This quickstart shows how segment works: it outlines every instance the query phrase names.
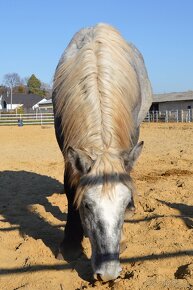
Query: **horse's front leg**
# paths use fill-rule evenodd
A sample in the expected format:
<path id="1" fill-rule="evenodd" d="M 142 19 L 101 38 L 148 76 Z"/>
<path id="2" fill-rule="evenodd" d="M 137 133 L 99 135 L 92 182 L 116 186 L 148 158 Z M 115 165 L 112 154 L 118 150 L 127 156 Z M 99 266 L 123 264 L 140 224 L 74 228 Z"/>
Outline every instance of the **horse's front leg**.
<path id="1" fill-rule="evenodd" d="M 64 232 L 64 238 L 60 246 L 60 251 L 58 257 L 59 259 L 63 258 L 68 261 L 73 260 L 79 257 L 82 253 L 82 244 L 81 244 L 83 237 L 83 230 L 80 218 L 79 211 L 74 205 L 74 199 L 76 191 L 75 188 L 70 186 L 69 181 L 69 175 L 67 170 L 66 169 L 64 176 L 64 189 L 67 197 L 68 203 L 68 209 L 67 220 Z"/>

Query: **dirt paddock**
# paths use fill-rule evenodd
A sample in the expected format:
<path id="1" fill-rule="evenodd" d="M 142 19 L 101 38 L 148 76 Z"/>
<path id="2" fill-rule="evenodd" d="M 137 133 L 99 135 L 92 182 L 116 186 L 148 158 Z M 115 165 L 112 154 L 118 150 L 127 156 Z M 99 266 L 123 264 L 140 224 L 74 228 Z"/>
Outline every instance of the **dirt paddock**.
<path id="1" fill-rule="evenodd" d="M 55 140 L 53 127 L 43 128 L 39 126 L 9 127 L 0 127 L 0 290 L 15 290 L 19 289 L 42 290 L 46 289 L 53 290 L 109 289 L 120 290 L 126 289 L 137 290 L 193 289 L 193 124 L 167 124 L 142 124 L 140 139 L 145 141 L 145 146 L 142 154 L 132 174 L 136 183 L 137 191 L 135 198 L 136 212 L 133 217 L 128 217 L 125 221 L 125 229 L 127 240 L 127 249 L 121 256 L 121 262 L 123 270 L 117 280 L 107 283 L 95 282 L 91 280 L 91 268 L 89 258 L 90 252 L 89 243 L 86 238 L 83 243 L 87 255 L 69 264 L 64 261 L 56 260 L 54 255 L 61 240 L 66 219 L 67 202 L 63 190 L 63 159 Z"/>

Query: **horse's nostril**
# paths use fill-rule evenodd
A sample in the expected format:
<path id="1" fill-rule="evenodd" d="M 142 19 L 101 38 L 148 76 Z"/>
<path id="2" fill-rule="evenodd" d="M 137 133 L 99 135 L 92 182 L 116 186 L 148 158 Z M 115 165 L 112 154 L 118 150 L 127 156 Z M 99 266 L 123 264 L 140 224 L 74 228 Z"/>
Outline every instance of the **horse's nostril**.
<path id="1" fill-rule="evenodd" d="M 96 274 L 97 280 L 102 281 L 101 274 L 98 273 Z"/>
<path id="2" fill-rule="evenodd" d="M 99 281 L 106 282 L 111 280 L 115 280 L 118 277 L 121 270 L 121 267 L 120 266 L 115 269 L 109 269 L 103 272 L 103 271 L 97 273 L 97 271 L 94 275 L 94 278 Z"/>
<path id="3" fill-rule="evenodd" d="M 102 273 L 95 273 L 94 275 L 94 279 L 99 281 L 103 281 L 102 278 L 103 274 L 102 276 Z"/>

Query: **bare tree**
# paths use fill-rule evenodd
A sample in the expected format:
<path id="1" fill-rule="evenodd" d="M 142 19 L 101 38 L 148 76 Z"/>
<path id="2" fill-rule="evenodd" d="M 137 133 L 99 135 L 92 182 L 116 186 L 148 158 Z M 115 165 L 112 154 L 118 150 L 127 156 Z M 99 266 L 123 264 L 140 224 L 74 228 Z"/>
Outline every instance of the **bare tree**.
<path id="1" fill-rule="evenodd" d="M 4 77 L 4 84 L 9 87 L 13 87 L 12 88 L 20 84 L 21 82 L 20 76 L 16 73 L 7 73 L 9 74 L 5 74 Z"/>
<path id="2" fill-rule="evenodd" d="M 47 91 L 51 90 L 52 86 L 51 88 L 51 84 L 43 82 L 41 82 L 41 89 L 43 89 Z"/>
<path id="3" fill-rule="evenodd" d="M 9 74 L 5 74 L 4 77 L 4 84 L 10 88 L 11 94 L 11 111 L 12 109 L 12 92 L 13 88 L 21 83 L 21 81 L 19 75 L 16 73 L 7 73 Z"/>
<path id="4" fill-rule="evenodd" d="M 21 79 L 21 84 L 23 84 L 24 86 L 28 86 L 27 85 L 29 78 L 30 77 L 25 77 Z"/>

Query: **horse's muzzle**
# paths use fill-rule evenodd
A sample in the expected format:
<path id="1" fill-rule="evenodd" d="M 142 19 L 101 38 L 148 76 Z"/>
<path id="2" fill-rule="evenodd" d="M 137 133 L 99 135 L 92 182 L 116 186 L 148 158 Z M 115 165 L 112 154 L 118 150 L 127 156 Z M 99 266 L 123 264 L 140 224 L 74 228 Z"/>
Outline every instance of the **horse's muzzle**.
<path id="1" fill-rule="evenodd" d="M 104 282 L 112 280 L 115 280 L 119 275 L 122 269 L 121 270 L 119 259 L 117 255 L 106 255 L 100 257 L 100 264 L 99 262 L 96 268 L 96 265 L 93 265 L 95 270 L 94 273 L 95 271 L 94 277 L 98 280 L 103 280 Z"/>

